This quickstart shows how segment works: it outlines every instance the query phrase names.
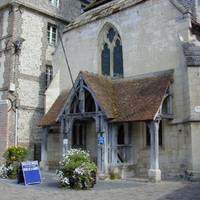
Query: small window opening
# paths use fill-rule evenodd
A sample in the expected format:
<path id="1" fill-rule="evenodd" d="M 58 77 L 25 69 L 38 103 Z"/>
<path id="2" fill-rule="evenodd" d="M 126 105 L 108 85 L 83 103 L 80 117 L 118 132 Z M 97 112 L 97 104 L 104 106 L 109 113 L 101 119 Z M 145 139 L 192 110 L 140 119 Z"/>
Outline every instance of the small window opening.
<path id="1" fill-rule="evenodd" d="M 57 43 L 57 26 L 50 24 L 49 23 L 47 29 L 48 41 L 49 45 L 51 45 L 55 46 Z"/>

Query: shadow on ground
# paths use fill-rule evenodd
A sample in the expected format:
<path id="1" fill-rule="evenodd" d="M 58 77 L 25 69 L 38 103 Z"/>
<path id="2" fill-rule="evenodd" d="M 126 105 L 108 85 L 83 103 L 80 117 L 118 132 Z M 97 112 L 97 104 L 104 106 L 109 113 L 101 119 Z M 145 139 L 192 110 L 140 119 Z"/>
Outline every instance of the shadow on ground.
<path id="1" fill-rule="evenodd" d="M 200 200 L 200 183 L 193 183 L 188 182 L 185 186 L 169 194 L 165 195 L 162 197 L 156 200 Z"/>

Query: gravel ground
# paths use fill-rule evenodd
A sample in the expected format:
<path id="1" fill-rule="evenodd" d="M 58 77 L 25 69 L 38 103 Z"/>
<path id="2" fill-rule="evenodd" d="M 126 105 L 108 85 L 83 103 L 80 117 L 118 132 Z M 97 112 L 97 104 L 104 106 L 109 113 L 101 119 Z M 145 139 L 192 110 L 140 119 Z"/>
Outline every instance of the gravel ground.
<path id="1" fill-rule="evenodd" d="M 51 174 L 45 174 L 43 179 L 42 184 L 29 186 L 19 185 L 15 183 L 17 181 L 0 179 L 0 200 L 65 200 L 128 200 L 200 200 L 200 183 L 196 182 L 167 181 L 156 184 L 149 183 L 143 180 L 137 180 L 135 179 L 131 180 L 109 181 L 98 181 L 94 189 L 87 191 L 76 191 L 63 189 L 58 187 L 55 176 Z"/>

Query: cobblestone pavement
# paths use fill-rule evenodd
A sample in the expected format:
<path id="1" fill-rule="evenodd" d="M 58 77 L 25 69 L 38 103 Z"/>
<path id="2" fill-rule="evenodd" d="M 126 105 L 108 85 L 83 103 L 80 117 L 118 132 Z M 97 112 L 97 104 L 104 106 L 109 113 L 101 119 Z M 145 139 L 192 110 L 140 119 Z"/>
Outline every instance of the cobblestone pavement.
<path id="1" fill-rule="evenodd" d="M 16 184 L 16 181 L 6 180 L 0 179 L 0 200 L 64 200 L 126 200 L 200 200 L 200 183 L 194 182 L 168 181 L 157 184 L 148 183 L 143 180 L 141 180 L 101 181 L 98 182 L 94 189 L 87 191 L 79 191 L 67 190 L 58 188 L 56 180 L 54 176 L 49 176 L 48 174 L 48 178 L 43 178 L 42 184 L 38 185 L 27 186 L 21 185 Z"/>

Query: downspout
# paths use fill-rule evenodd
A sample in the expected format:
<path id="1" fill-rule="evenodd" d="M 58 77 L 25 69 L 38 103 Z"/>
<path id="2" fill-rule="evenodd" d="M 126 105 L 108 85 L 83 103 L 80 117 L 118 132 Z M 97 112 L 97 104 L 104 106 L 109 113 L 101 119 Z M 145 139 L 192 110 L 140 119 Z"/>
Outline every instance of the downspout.
<path id="1" fill-rule="evenodd" d="M 18 110 L 16 106 L 15 111 L 15 145 L 17 148 L 18 144 Z"/>

